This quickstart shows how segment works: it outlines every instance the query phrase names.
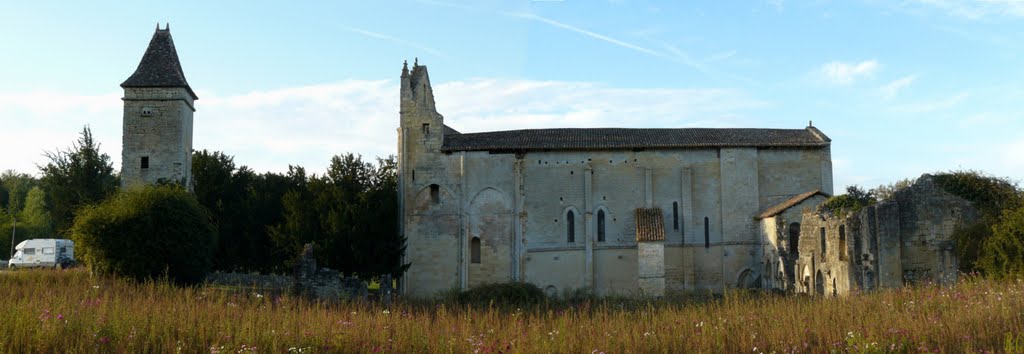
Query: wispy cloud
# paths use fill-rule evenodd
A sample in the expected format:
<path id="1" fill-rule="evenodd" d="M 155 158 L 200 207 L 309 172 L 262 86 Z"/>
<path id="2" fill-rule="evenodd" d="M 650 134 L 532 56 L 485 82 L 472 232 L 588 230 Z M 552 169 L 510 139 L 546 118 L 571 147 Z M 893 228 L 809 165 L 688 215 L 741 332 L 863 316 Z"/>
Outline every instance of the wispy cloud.
<path id="1" fill-rule="evenodd" d="M 215 92 L 201 91 L 194 123 L 194 148 L 219 150 L 236 157 L 236 162 L 260 171 L 285 171 L 289 164 L 301 165 L 313 172 L 322 171 L 332 155 L 348 152 L 360 153 L 367 157 L 396 154 L 396 129 L 398 125 L 398 83 L 393 80 L 346 80 L 341 82 L 258 91 L 235 95 L 220 95 Z M 753 125 L 754 121 L 747 118 L 748 112 L 768 104 L 737 90 L 713 88 L 703 89 L 624 89 L 588 82 L 489 79 L 471 79 L 435 84 L 434 91 L 440 113 L 444 114 L 446 123 L 463 132 L 552 127 L 729 127 Z M 120 164 L 122 102 L 118 93 L 84 96 L 48 92 L 36 94 L 0 95 L 0 152 L 0 168 L 34 173 L 36 163 L 44 163 L 43 152 L 69 146 L 84 125 L 89 123 L 104 152 L 110 155 L 118 169 Z"/>
<path id="2" fill-rule="evenodd" d="M 939 111 L 949 109 L 959 104 L 968 98 L 970 94 L 966 92 L 962 92 L 951 96 L 938 99 L 895 105 L 891 107 L 895 111 L 903 113 L 925 113 Z"/>
<path id="3" fill-rule="evenodd" d="M 690 67 L 706 75 L 724 77 L 749 84 L 757 84 L 753 80 L 744 77 L 717 71 L 709 67 L 708 63 L 725 60 L 735 55 L 736 51 L 730 51 L 714 54 L 705 62 L 695 59 L 675 45 L 653 38 L 649 33 L 638 33 L 648 42 L 658 45 L 660 49 L 654 49 L 636 43 L 630 42 L 552 19 L 527 12 L 500 12 L 502 15 L 541 23 L 583 35 L 590 38 L 641 53 L 664 59 Z"/>
<path id="4" fill-rule="evenodd" d="M 1024 17 L 1024 1 L 1018 0 L 979 0 L 975 1 L 953 0 L 913 0 L 903 5 L 919 5 L 934 8 L 944 12 L 952 16 L 975 20 L 983 19 L 989 17 Z"/>
<path id="5" fill-rule="evenodd" d="M 665 57 L 664 54 L 654 50 L 630 43 L 601 34 L 551 19 L 534 14 L 525 12 L 504 12 L 505 15 L 544 23 L 552 26 L 581 34 L 591 38 L 603 41 L 615 45 L 633 50 L 639 52 L 659 57 Z"/>
<path id="6" fill-rule="evenodd" d="M 723 61 L 731 58 L 735 56 L 738 52 L 735 50 L 729 50 L 731 51 L 726 51 L 713 54 L 707 57 L 704 61 L 710 63 Z"/>
<path id="7" fill-rule="evenodd" d="M 868 60 L 857 63 L 834 61 L 823 64 L 819 70 L 819 73 L 824 80 L 830 84 L 843 85 L 848 85 L 863 77 L 872 76 L 878 69 L 880 64 L 875 60 Z"/>
<path id="8" fill-rule="evenodd" d="M 418 49 L 438 57 L 445 57 L 446 55 L 442 52 L 433 48 L 426 46 L 407 40 L 386 34 L 380 33 L 358 28 L 346 27 L 345 29 L 351 32 L 373 38 L 387 41 L 408 47 Z"/>
<path id="9" fill-rule="evenodd" d="M 911 84 L 916 80 L 916 76 L 910 75 L 912 76 L 906 76 L 893 81 L 880 87 L 879 90 L 883 98 L 888 100 L 893 98 L 899 94 L 899 92 Z"/>

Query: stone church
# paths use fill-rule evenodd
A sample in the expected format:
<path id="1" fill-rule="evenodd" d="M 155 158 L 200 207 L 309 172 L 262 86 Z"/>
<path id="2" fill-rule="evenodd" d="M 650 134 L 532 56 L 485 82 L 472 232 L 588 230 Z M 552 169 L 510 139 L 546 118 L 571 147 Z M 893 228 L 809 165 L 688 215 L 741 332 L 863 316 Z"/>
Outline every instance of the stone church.
<path id="1" fill-rule="evenodd" d="M 402 291 L 412 297 L 431 297 L 444 290 L 466 288 L 485 283 L 520 281 L 534 283 L 552 296 L 582 288 L 599 294 L 654 295 L 690 290 L 719 291 L 734 287 L 762 287 L 766 278 L 766 244 L 758 217 L 770 210 L 789 210 L 812 195 L 822 198 L 833 192 L 830 138 L 813 126 L 797 129 L 671 129 L 579 128 L 535 129 L 466 133 L 449 126 L 436 108 L 427 68 L 417 63 L 401 68 L 400 125 L 398 131 L 400 231 L 408 240 L 405 262 L 412 264 L 403 279 Z M 799 222 L 798 212 L 790 218 Z"/>

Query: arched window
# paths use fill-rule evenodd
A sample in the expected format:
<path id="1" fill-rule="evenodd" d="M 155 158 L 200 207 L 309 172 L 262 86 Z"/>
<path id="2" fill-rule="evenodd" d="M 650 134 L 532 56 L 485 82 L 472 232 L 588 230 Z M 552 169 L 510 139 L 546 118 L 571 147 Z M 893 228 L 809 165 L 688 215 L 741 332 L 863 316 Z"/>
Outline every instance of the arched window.
<path id="1" fill-rule="evenodd" d="M 435 184 L 431 184 L 430 187 L 430 196 L 432 203 L 436 204 L 439 203 L 439 198 L 440 194 L 439 185 Z"/>
<path id="2" fill-rule="evenodd" d="M 674 230 L 679 230 L 679 223 L 678 206 L 678 202 L 673 202 L 673 224 Z"/>
<path id="3" fill-rule="evenodd" d="M 845 229 L 845 225 L 839 225 L 839 259 L 842 261 L 846 261 L 847 257 L 847 243 Z"/>
<path id="4" fill-rule="evenodd" d="M 789 254 L 794 255 L 798 254 L 799 246 L 800 224 L 795 222 L 789 225 L 789 239 L 788 246 Z"/>
<path id="5" fill-rule="evenodd" d="M 567 233 L 567 242 L 571 243 L 575 243 L 575 216 L 573 211 L 569 210 L 566 215 Z"/>
<path id="6" fill-rule="evenodd" d="M 709 218 L 705 216 L 704 221 L 704 240 L 705 248 L 709 248 L 710 247 L 710 243 Z"/>
<path id="7" fill-rule="evenodd" d="M 471 240 L 470 247 L 471 259 L 471 263 L 476 264 L 481 264 L 481 241 L 479 237 L 473 237 Z"/>
<path id="8" fill-rule="evenodd" d="M 826 231 L 825 227 L 821 227 L 820 230 L 820 245 L 821 249 L 820 253 L 821 253 L 822 260 L 825 260 L 827 255 L 826 250 L 826 245 L 827 247 L 826 240 Z"/>
<path id="9" fill-rule="evenodd" d="M 604 210 L 599 210 L 597 217 L 597 226 L 598 242 L 604 242 L 606 239 L 605 214 Z"/>

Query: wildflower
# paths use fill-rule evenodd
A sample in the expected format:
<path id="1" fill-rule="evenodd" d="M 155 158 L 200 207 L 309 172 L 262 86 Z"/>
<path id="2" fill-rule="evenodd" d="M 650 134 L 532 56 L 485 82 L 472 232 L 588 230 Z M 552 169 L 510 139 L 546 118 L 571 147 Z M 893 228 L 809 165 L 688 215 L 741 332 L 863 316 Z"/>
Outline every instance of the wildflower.
<path id="1" fill-rule="evenodd" d="M 390 311 L 386 309 L 381 312 L 384 314 L 390 314 Z"/>
<path id="2" fill-rule="evenodd" d="M 65 317 L 61 314 L 58 314 L 57 317 L 58 320 L 63 320 L 64 318 Z"/>

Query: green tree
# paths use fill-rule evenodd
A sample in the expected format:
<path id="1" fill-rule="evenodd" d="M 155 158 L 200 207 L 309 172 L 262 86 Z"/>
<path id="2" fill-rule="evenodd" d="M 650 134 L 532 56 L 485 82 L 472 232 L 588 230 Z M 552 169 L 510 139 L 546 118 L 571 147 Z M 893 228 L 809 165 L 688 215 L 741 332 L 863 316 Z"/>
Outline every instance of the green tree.
<path id="1" fill-rule="evenodd" d="M 212 266 L 212 259 L 216 244 L 216 231 L 210 222 L 208 214 L 190 193 L 177 186 L 147 186 L 123 191 L 101 203 L 83 208 L 75 221 L 72 234 L 81 257 L 91 270 L 103 274 L 114 274 L 141 280 L 167 276 L 173 281 L 184 284 L 200 283 Z"/>
<path id="2" fill-rule="evenodd" d="M 18 221 L 29 231 L 24 235 L 24 239 L 35 238 L 54 238 L 53 226 L 53 222 L 45 201 L 46 197 L 45 192 L 37 186 L 28 191 L 24 207 L 19 214 Z"/>
<path id="3" fill-rule="evenodd" d="M 333 157 L 327 172 L 323 177 L 313 176 L 306 178 L 305 184 L 298 183 L 283 197 L 284 221 L 271 229 L 279 248 L 287 250 L 296 256 L 304 243 L 313 242 L 317 245 L 315 252 L 319 263 L 345 273 L 370 278 L 385 274 L 400 275 L 408 266 L 399 263 L 404 252 L 404 240 L 397 234 L 397 185 L 396 164 L 394 158 L 378 159 L 377 165 L 365 162 L 358 155 L 347 154 Z M 289 175 L 298 176 L 302 170 L 292 170 Z"/>
<path id="4" fill-rule="evenodd" d="M 50 207 L 57 232 L 63 234 L 72 226 L 78 208 L 101 201 L 116 191 L 119 182 L 108 155 L 101 153 L 99 144 L 94 141 L 90 128 L 85 125 L 79 139 L 67 150 L 46 153 L 49 163 L 45 166 L 40 167 L 42 177 L 40 181 L 47 194 L 47 203 Z"/>
<path id="5" fill-rule="evenodd" d="M 289 171 L 285 177 L 287 188 L 281 199 L 282 215 L 282 220 L 269 228 L 269 233 L 277 253 L 277 258 L 283 259 L 283 267 L 288 268 L 293 266 L 304 244 L 316 241 L 322 241 L 322 230 L 318 211 L 313 199 L 314 194 L 310 191 L 310 185 L 320 185 L 319 179 L 315 175 L 307 177 L 305 169 L 299 166 L 289 166 Z"/>
<path id="6" fill-rule="evenodd" d="M 282 198 L 287 190 L 287 179 L 282 175 L 270 173 L 259 176 L 245 166 L 236 168 L 232 157 L 220 152 L 211 152 L 205 150 L 193 152 L 193 176 L 195 183 L 194 193 L 197 199 L 210 213 L 218 232 L 218 245 L 215 257 L 214 269 L 229 271 L 263 271 L 280 270 L 283 266 L 282 260 L 275 257 L 274 245 L 269 235 L 268 226 L 279 223 L 282 219 Z"/>
<path id="7" fill-rule="evenodd" d="M 10 257 L 11 236 L 15 238 L 14 243 L 33 237 L 32 229 L 24 221 L 21 215 L 30 191 L 38 185 L 38 180 L 32 176 L 10 170 L 0 173 L 0 251 L 0 259 L 6 259 Z"/>
<path id="8" fill-rule="evenodd" d="M 19 213 L 23 207 L 29 190 L 38 185 L 39 181 L 31 175 L 16 172 L 12 170 L 8 170 L 0 174 L 0 207 L 7 210 L 10 213 Z"/>

